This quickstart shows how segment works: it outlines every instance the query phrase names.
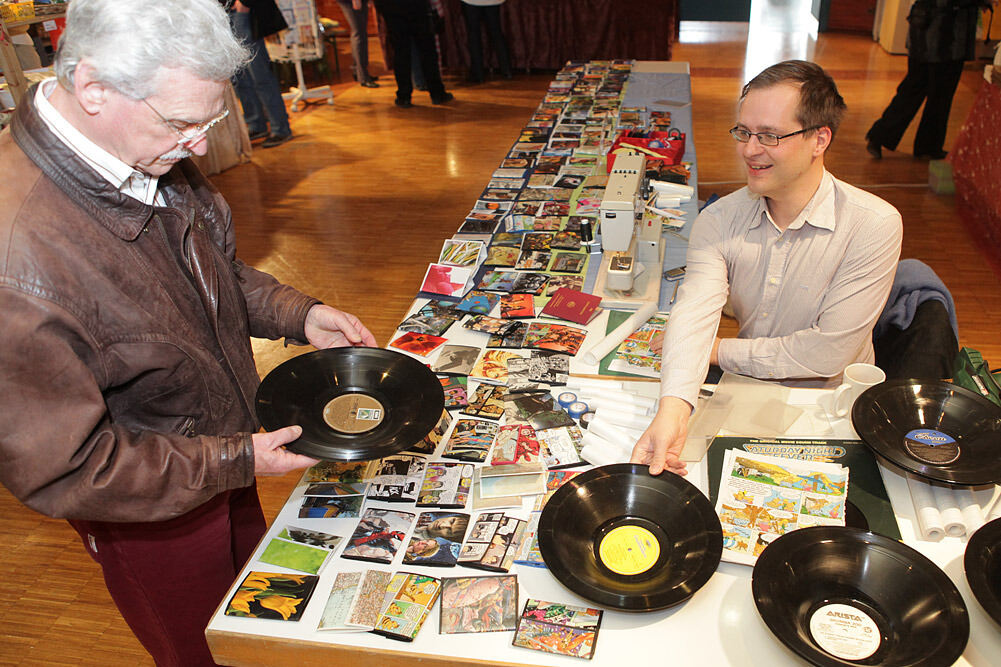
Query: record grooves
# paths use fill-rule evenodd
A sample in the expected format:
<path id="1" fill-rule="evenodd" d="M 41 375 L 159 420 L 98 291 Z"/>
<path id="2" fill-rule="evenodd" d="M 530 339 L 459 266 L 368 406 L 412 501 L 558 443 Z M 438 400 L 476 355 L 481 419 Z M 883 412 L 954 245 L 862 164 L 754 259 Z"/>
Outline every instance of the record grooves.
<path id="1" fill-rule="evenodd" d="M 444 396 L 439 380 L 425 365 L 409 356 L 387 349 L 346 347 L 320 350 L 294 357 L 275 368 L 262 382 L 256 395 L 256 409 L 263 427 L 269 431 L 295 424 L 304 428 L 301 437 L 286 447 L 291 451 L 325 460 L 344 461 L 376 459 L 402 451 L 424 438 L 439 421 L 444 405 Z"/>
<path id="2" fill-rule="evenodd" d="M 650 476 L 645 465 L 615 464 L 583 472 L 560 487 L 547 502 L 540 517 L 538 532 L 539 547 L 544 561 L 557 580 L 583 598 L 606 607 L 629 611 L 647 611 L 665 608 L 686 600 L 707 582 L 718 566 L 722 552 L 722 532 L 718 518 L 707 498 L 682 477 L 666 472 L 658 476 Z"/>

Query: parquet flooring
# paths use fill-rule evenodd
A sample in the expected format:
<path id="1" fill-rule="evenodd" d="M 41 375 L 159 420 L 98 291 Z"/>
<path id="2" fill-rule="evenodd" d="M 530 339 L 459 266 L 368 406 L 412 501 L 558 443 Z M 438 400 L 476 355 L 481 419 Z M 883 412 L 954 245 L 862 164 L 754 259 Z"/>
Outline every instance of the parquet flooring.
<path id="1" fill-rule="evenodd" d="M 471 87 L 449 80 L 456 102 L 433 108 L 424 94 L 415 93 L 415 107 L 406 111 L 392 106 L 393 86 L 373 42 L 373 73 L 382 74 L 380 89 L 363 89 L 349 82 L 347 41 L 341 40 L 341 69 L 348 81 L 335 84 L 336 105 L 311 105 L 293 116 L 294 140 L 278 148 L 256 151 L 251 162 L 231 169 L 213 178 L 232 205 L 243 259 L 363 319 L 383 346 L 410 302 L 427 265 L 459 224 L 544 92 L 552 72 L 520 74 L 510 81 L 494 81 Z M 796 39 L 778 40 L 772 62 L 799 55 L 805 39 L 809 56 L 831 71 L 848 103 L 849 113 L 830 151 L 826 165 L 836 176 L 879 194 L 900 209 L 905 223 L 904 257 L 918 257 L 932 266 L 951 288 L 957 307 L 962 343 L 980 349 L 988 360 L 1001 365 L 1001 290 L 986 257 L 957 214 L 953 197 L 933 194 L 927 186 L 927 164 L 902 153 L 888 153 L 881 162 L 868 158 L 862 135 L 889 100 L 905 71 L 905 57 L 888 55 L 866 35 L 829 33 L 815 40 L 796 34 Z M 38 516 L 0 489 L 0 547 L 4 592 L 0 599 L 0 665 L 146 665 L 153 664 L 118 615 L 105 590 L 98 567 L 90 561 L 67 524 Z M 701 194 L 730 192 L 741 185 L 741 174 L 729 135 L 737 93 L 744 79 L 749 46 L 746 24 L 700 25 L 699 41 L 684 41 L 675 47 L 674 59 L 691 62 Z M 969 65 L 956 94 L 946 147 L 950 146 L 980 86 L 979 66 Z M 262 499 L 269 519 L 279 510 L 298 476 L 294 475 L 261 480 Z M 280 343 L 256 341 L 255 350 L 261 375 L 300 350 L 284 349 Z M 913 129 L 904 137 L 903 148 L 912 142 Z"/>

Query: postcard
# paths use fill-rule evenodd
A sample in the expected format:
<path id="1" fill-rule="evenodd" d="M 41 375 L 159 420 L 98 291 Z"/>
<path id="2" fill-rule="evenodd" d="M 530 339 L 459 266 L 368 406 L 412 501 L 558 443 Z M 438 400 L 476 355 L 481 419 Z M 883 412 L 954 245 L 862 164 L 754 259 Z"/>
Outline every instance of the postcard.
<path id="1" fill-rule="evenodd" d="M 421 288 L 422 292 L 458 297 L 465 293 L 473 277 L 473 269 L 469 267 L 452 266 L 444 264 L 430 264 L 427 270 Z"/>
<path id="2" fill-rule="evenodd" d="M 480 352 L 480 348 L 472 346 L 452 344 L 447 344 L 442 347 L 436 360 L 431 367 L 432 371 L 439 375 L 469 375 Z"/>
<path id="3" fill-rule="evenodd" d="M 413 521 L 413 513 L 371 508 L 365 511 L 341 556 L 342 558 L 385 563 L 391 563 L 402 546 L 404 537 L 409 530 Z"/>
<path id="4" fill-rule="evenodd" d="M 224 613 L 229 616 L 290 621 L 299 621 L 315 589 L 319 579 L 318 575 L 300 574 L 288 574 L 250 571 L 230 600 Z"/>
<path id="5" fill-rule="evenodd" d="M 442 583 L 441 607 L 439 633 L 444 634 L 489 632 L 514 630 L 517 624 L 518 588 L 516 575 L 484 576 L 445 578 Z"/>
<path id="6" fill-rule="evenodd" d="M 458 463 L 437 461 L 429 463 L 415 504 L 420 507 L 464 508 L 468 500 L 472 484 L 473 466 L 467 463 Z"/>
<path id="7" fill-rule="evenodd" d="M 482 420 L 461 418 L 456 420 L 441 457 L 473 462 L 484 462 L 496 435 L 498 427 L 496 423 Z"/>
<path id="8" fill-rule="evenodd" d="M 551 350 L 571 355 L 575 355 L 583 343 L 587 333 L 586 330 L 562 325 L 537 322 L 533 322 L 529 326 L 524 343 L 525 347 Z"/>
<path id="9" fill-rule="evenodd" d="M 389 346 L 400 350 L 421 356 L 426 356 L 442 345 L 446 343 L 448 339 L 444 337 L 427 334 L 415 333 L 411 331 L 404 334 L 390 342 Z"/>
<path id="10" fill-rule="evenodd" d="M 454 566 L 469 523 L 469 514 L 454 512 L 422 512 L 419 516 L 412 536 L 405 552 L 403 560 L 404 564 L 443 567 Z M 457 466 L 473 468 L 470 464 L 449 464 Z"/>
<path id="11" fill-rule="evenodd" d="M 382 610 L 375 625 L 374 632 L 390 638 L 405 641 L 413 641 L 416 637 L 440 593 L 440 581 L 434 577 L 413 573 L 399 572 L 394 574 L 387 588 Z"/>
<path id="12" fill-rule="evenodd" d="M 352 496 L 325 496 L 304 497 L 298 513 L 298 518 L 351 518 L 358 517 L 365 497 L 360 495 Z"/>
<path id="13" fill-rule="evenodd" d="M 439 378 L 445 395 L 445 409 L 449 410 L 466 406 L 468 404 L 467 391 L 467 377 L 460 376 L 455 377 Z"/>

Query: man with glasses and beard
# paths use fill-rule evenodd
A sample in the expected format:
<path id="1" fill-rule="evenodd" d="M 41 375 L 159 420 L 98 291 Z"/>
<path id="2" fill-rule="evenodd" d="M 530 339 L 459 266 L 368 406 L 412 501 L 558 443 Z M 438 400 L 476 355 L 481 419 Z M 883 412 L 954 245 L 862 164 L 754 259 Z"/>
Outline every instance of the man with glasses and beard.
<path id="1" fill-rule="evenodd" d="M 686 273 L 664 335 L 660 403 L 655 418 L 633 448 L 632 462 L 648 464 L 652 475 L 667 470 L 684 475 L 685 465 L 679 458 L 699 389 L 711 364 L 732 373 L 803 386 L 836 386 L 845 367 L 854 362 L 873 363 L 872 330 L 890 292 L 901 247 L 902 223 L 899 213 L 885 201 L 832 177 L 823 163 L 846 107 L 832 78 L 818 65 L 803 61 L 786 61 L 767 68 L 744 86 L 737 108 L 737 123 L 730 131 L 747 175 L 747 186 L 705 207 L 693 225 L 686 262 Z M 717 338 L 721 311 L 728 299 L 740 327 L 736 338 Z"/>
<path id="2" fill-rule="evenodd" d="M 258 382 L 249 336 L 285 339 L 322 347 L 376 344 L 372 334 L 354 317 L 322 303 L 237 260 L 230 209 L 187 156 L 205 154 L 210 128 L 225 116 L 223 93 L 231 77 L 247 60 L 247 51 L 233 36 L 224 10 L 216 0 L 72 0 L 56 60 L 56 76 L 29 90 L 0 139 L 0 313 L 0 337 L 5 347 L 0 367 L 0 481 L 26 505 L 49 516 L 68 519 L 102 569 L 110 594 L 132 629 L 160 666 L 213 664 L 203 633 L 208 620 L 266 529 L 255 485 L 255 475 L 280 475 L 315 462 L 282 448 L 301 434 L 298 426 L 259 434 L 253 402 Z"/>

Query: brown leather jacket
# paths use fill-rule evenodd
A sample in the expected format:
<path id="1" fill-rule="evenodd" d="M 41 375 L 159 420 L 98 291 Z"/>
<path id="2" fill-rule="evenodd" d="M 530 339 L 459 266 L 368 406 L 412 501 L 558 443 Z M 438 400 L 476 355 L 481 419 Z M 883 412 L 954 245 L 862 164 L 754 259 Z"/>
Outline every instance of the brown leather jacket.
<path id="1" fill-rule="evenodd" d="M 158 181 L 169 206 L 148 206 L 117 191 L 51 133 L 35 111 L 33 88 L 17 109 L 9 129 L 0 134 L 0 446 L 0 481 L 27 506 L 54 517 L 109 521 L 156 521 L 181 515 L 223 491 L 250 485 L 254 478 L 254 457 L 250 434 L 258 429 L 253 403 L 258 381 L 249 336 L 303 340 L 305 314 L 317 301 L 236 260 L 230 211 L 220 194 L 189 161 L 183 161 Z"/>

